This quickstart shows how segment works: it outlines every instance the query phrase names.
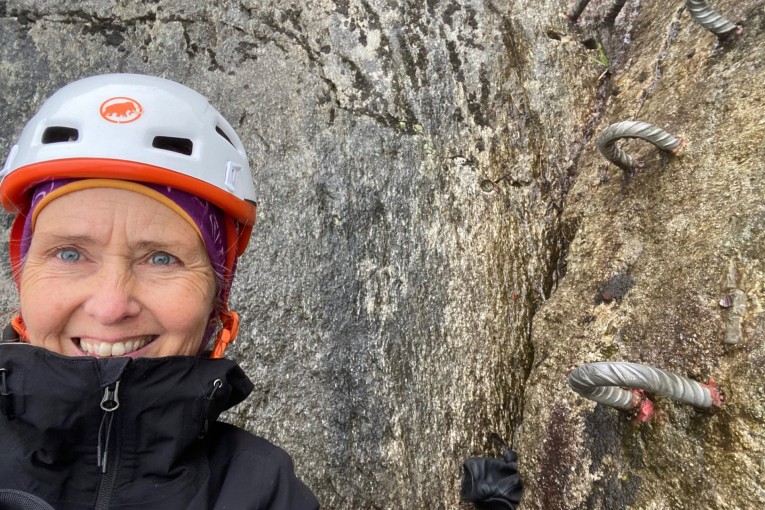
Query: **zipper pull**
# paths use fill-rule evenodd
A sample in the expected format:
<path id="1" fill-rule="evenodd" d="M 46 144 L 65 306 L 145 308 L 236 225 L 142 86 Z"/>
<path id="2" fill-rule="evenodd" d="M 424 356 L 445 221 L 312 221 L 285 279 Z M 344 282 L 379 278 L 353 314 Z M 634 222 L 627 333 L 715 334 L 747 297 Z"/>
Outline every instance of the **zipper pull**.
<path id="1" fill-rule="evenodd" d="M 13 420 L 15 416 L 13 406 L 13 397 L 7 386 L 7 368 L 0 368 L 0 412 L 8 418 L 8 420 Z"/>
<path id="2" fill-rule="evenodd" d="M 101 409 L 106 412 L 112 412 L 119 408 L 119 397 L 118 393 L 119 389 L 119 380 L 114 383 L 110 385 L 105 388 L 103 397 L 100 404 Z"/>
<path id="3" fill-rule="evenodd" d="M 117 410 L 120 406 L 119 397 L 119 380 L 104 389 L 104 393 L 99 407 L 104 411 L 98 433 L 97 460 L 97 464 L 103 474 L 107 472 L 107 466 L 110 437 L 114 415 L 113 412 Z"/>
<path id="4" fill-rule="evenodd" d="M 209 417 L 208 415 L 210 406 L 213 400 L 216 393 L 223 385 L 223 381 L 220 379 L 215 379 L 212 384 L 212 389 L 210 393 L 206 398 L 208 402 L 205 407 L 203 430 L 198 436 L 199 440 L 203 438 L 207 435 L 209 428 Z"/>

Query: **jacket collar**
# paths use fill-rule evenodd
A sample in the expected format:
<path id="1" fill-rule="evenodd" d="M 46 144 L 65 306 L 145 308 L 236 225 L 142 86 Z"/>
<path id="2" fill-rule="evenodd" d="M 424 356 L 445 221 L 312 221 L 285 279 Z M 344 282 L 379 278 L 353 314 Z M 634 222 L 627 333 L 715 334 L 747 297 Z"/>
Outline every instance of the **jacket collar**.
<path id="1" fill-rule="evenodd" d="M 0 426 L 5 433 L 18 434 L 19 455 L 33 454 L 49 462 L 52 468 L 74 452 L 82 452 L 85 462 L 92 464 L 96 457 L 95 452 L 102 448 L 103 402 L 108 394 L 120 406 L 114 413 L 122 422 L 120 449 L 123 462 L 139 471 L 149 466 L 153 473 L 168 473 L 196 442 L 207 433 L 208 429 L 221 413 L 239 403 L 252 391 L 253 385 L 240 368 L 230 360 L 181 356 L 158 358 L 115 358 L 67 357 L 24 343 L 0 343 L 0 409 L 5 416 L 0 416 Z M 71 458 L 72 463 L 80 462 L 77 458 Z M 135 477 L 146 473 L 135 472 Z"/>

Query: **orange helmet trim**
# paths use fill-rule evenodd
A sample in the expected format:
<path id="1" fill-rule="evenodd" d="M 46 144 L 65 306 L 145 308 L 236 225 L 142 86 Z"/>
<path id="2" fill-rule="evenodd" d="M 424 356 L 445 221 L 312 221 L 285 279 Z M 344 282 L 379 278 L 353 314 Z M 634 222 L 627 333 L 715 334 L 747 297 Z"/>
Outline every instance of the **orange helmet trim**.
<path id="1" fill-rule="evenodd" d="M 167 169 L 147 164 L 122 160 L 103 158 L 73 158 L 47 161 L 32 164 L 16 169 L 4 178 L 0 187 L 0 201 L 3 207 L 10 212 L 19 212 L 28 198 L 26 194 L 33 185 L 56 178 L 102 178 L 141 182 L 171 186 L 209 201 L 244 225 L 253 225 L 256 218 L 256 206 L 204 181 Z"/>

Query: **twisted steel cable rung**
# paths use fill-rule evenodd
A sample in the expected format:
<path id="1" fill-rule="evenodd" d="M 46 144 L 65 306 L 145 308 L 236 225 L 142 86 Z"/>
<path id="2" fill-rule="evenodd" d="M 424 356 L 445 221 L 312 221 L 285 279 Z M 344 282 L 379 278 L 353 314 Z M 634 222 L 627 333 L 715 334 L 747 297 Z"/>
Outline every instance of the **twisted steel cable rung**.
<path id="1" fill-rule="evenodd" d="M 564 15 L 568 18 L 570 22 L 575 23 L 590 1 L 591 0 L 574 0 L 574 2 L 564 11 Z"/>
<path id="2" fill-rule="evenodd" d="M 650 393 L 656 393 L 698 407 L 706 408 L 719 407 L 721 403 L 721 396 L 718 389 L 713 385 L 705 385 L 684 377 L 646 365 L 624 362 L 599 362 L 582 365 L 576 368 L 569 377 L 569 382 L 573 390 L 587 398 L 607 405 L 626 410 L 636 409 L 640 402 L 634 392 L 624 388 L 645 390 Z"/>
<path id="3" fill-rule="evenodd" d="M 614 0 L 605 17 L 604 21 L 609 24 L 613 24 L 618 16 L 622 10 L 627 0 Z"/>
<path id="4" fill-rule="evenodd" d="M 682 145 L 682 141 L 660 128 L 646 122 L 638 121 L 623 121 L 611 125 L 602 132 L 598 139 L 597 144 L 600 151 L 608 160 L 626 171 L 634 170 L 636 164 L 633 158 L 615 144 L 618 140 L 624 138 L 638 138 L 648 141 L 660 149 L 674 154 Z"/>
<path id="5" fill-rule="evenodd" d="M 686 6 L 692 18 L 708 30 L 719 36 L 724 36 L 729 35 L 731 31 L 741 32 L 741 28 L 729 21 L 707 5 L 706 0 L 686 0 Z"/>

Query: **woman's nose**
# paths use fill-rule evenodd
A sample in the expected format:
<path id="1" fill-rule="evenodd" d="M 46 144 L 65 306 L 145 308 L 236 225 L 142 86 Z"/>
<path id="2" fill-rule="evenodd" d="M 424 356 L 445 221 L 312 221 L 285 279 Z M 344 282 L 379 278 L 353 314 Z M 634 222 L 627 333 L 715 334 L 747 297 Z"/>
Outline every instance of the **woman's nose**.
<path id="1" fill-rule="evenodd" d="M 88 294 L 85 298 L 84 305 L 84 311 L 99 322 L 106 325 L 118 323 L 124 319 L 136 316 L 140 311 L 140 304 L 134 294 L 134 282 L 129 269 L 116 264 L 103 264 L 96 273 L 90 276 L 91 283 L 88 287 Z"/>

